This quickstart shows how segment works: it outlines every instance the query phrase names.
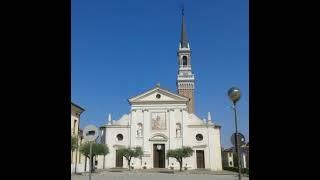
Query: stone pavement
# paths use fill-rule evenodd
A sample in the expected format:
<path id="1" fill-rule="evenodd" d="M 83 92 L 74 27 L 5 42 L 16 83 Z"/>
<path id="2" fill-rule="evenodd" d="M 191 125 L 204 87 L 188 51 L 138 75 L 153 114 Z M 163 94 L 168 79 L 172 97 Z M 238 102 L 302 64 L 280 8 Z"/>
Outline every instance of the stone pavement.
<path id="1" fill-rule="evenodd" d="M 92 174 L 92 180 L 109 180 L 107 179 L 114 180 L 238 180 L 237 174 L 232 172 L 220 172 L 220 175 L 216 172 L 208 171 L 200 171 L 198 170 L 194 172 L 190 171 L 180 172 L 173 172 L 169 170 L 165 171 L 161 171 L 155 172 L 157 170 L 135 170 L 130 172 L 124 169 L 121 173 L 118 169 L 116 170 L 111 170 L 115 172 L 110 172 L 110 170 L 104 171 Z M 84 174 L 82 175 L 72 175 L 70 180 L 88 180 L 88 174 Z M 247 180 L 250 178 L 242 176 L 242 180 Z"/>
<path id="2" fill-rule="evenodd" d="M 205 169 L 196 169 L 184 171 L 180 172 L 179 170 L 172 170 L 164 168 L 160 168 L 144 169 L 135 169 L 130 171 L 126 168 L 110 168 L 112 169 L 98 170 L 94 174 L 98 175 L 99 174 L 103 174 L 111 172 L 116 172 L 120 173 L 121 172 L 126 173 L 124 172 L 137 173 L 159 173 L 178 174 L 203 174 L 220 175 L 234 175 L 238 174 L 236 172 L 226 171 L 213 171 Z M 88 173 L 83 173 L 83 175 L 87 174 Z"/>

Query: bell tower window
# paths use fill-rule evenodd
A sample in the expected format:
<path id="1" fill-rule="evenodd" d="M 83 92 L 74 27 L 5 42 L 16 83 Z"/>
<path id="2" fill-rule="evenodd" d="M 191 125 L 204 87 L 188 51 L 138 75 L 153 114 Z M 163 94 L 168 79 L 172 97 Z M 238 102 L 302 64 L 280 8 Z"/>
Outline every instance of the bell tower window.
<path id="1" fill-rule="evenodd" d="M 183 66 L 187 66 L 187 56 L 183 56 L 182 61 L 183 59 Z"/>

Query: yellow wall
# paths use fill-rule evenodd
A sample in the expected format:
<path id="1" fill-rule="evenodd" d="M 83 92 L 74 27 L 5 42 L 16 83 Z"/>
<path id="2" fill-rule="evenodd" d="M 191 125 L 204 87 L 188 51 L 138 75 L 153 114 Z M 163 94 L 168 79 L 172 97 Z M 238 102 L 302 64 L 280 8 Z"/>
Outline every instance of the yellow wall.
<path id="1" fill-rule="evenodd" d="M 79 132 L 80 114 L 84 111 L 71 104 L 71 135 L 78 138 L 78 146 L 80 146 L 81 142 L 81 138 L 77 136 L 80 134 L 79 133 Z M 71 153 L 71 163 L 75 163 L 76 158 L 76 154 L 78 156 L 77 159 L 78 162 L 76 163 L 82 163 L 82 159 L 80 159 L 82 155 L 81 155 L 79 151 L 78 152 L 74 151 L 72 152 Z"/>

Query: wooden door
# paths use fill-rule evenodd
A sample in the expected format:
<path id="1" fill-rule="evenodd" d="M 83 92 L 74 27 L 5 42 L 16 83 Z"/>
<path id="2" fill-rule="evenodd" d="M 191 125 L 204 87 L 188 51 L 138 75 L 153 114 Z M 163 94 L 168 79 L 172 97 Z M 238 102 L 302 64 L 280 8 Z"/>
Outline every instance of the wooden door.
<path id="1" fill-rule="evenodd" d="M 118 150 L 116 150 L 116 167 L 123 167 L 123 156 L 120 156 Z"/>
<path id="2" fill-rule="evenodd" d="M 161 150 L 159 150 L 159 168 L 165 168 L 165 146 L 163 143 L 161 146 Z"/>
<path id="3" fill-rule="evenodd" d="M 197 164 L 197 168 L 205 168 L 204 152 L 204 151 L 205 150 L 196 150 L 196 154 Z"/>
<path id="4" fill-rule="evenodd" d="M 165 168 L 165 145 L 163 144 L 154 144 L 153 147 L 153 156 L 154 168 Z M 162 146 L 161 147 L 161 148 L 159 151 L 157 148 L 158 145 Z"/>

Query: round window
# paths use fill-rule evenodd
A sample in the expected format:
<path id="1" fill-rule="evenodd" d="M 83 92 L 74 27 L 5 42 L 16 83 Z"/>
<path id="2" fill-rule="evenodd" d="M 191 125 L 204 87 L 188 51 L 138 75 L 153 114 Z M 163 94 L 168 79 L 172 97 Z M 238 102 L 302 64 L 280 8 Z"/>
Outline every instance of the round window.
<path id="1" fill-rule="evenodd" d="M 160 99 L 161 95 L 159 93 L 158 95 L 157 93 L 156 98 Z"/>
<path id="2" fill-rule="evenodd" d="M 124 140 L 123 139 L 123 135 L 122 134 L 118 134 L 117 136 L 117 140 L 120 141 Z"/>
<path id="3" fill-rule="evenodd" d="M 203 135 L 201 134 L 197 134 L 196 137 L 197 142 L 198 141 L 202 141 L 203 139 Z"/>

